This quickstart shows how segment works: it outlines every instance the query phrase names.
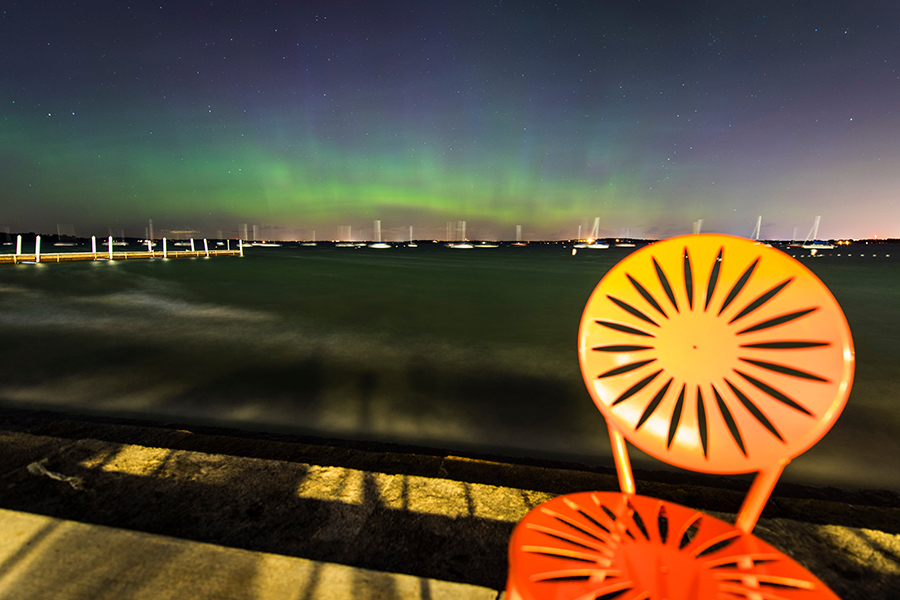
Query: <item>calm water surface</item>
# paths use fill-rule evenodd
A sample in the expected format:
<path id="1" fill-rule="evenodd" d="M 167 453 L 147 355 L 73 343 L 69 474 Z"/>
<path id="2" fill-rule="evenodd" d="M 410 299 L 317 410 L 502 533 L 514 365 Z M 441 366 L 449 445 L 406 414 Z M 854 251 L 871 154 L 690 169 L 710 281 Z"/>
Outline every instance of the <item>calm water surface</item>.
<path id="1" fill-rule="evenodd" d="M 582 309 L 596 282 L 630 249 L 582 250 L 575 256 L 563 245 L 459 250 L 424 243 L 417 248 L 351 249 L 328 247 L 248 248 L 245 257 L 0 266 L 0 400 L 3 404 L 204 423 L 359 439 L 406 442 L 459 450 L 477 450 L 509 455 L 562 458 L 611 465 L 605 425 L 582 384 L 576 352 L 576 334 Z M 900 453 L 900 248 L 882 246 L 803 260 L 831 289 L 848 316 L 857 350 L 857 371 L 852 395 L 841 419 L 823 441 L 788 467 L 784 478 L 800 482 L 857 487 L 900 489 L 900 466 L 892 458 Z"/>

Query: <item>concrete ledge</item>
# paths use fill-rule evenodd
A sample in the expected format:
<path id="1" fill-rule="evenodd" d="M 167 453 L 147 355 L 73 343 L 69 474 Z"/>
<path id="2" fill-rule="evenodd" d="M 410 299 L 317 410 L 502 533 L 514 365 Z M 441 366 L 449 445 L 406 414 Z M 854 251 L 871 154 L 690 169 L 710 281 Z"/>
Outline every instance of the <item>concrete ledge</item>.
<path id="1" fill-rule="evenodd" d="M 616 489 L 616 478 L 610 474 L 495 461 L 449 455 L 388 452 L 276 440 L 203 434 L 169 428 L 83 422 L 7 421 L 0 430 L 0 508 L 152 534 L 254 552 L 342 565 L 362 570 L 407 575 L 415 579 L 460 583 L 498 592 L 505 585 L 507 544 L 514 525 L 530 508 L 558 494 L 574 491 Z M 754 533 L 796 559 L 843 598 L 900 598 L 900 509 L 893 505 L 893 492 L 859 493 L 868 505 L 854 505 L 835 501 L 824 489 L 796 490 L 798 497 L 775 497 Z M 655 480 L 638 482 L 641 493 L 678 502 L 731 521 L 743 495 L 739 490 L 665 481 L 676 476 L 666 473 Z M 4 563 L 0 561 L 0 584 L 5 580 Z M 853 497 L 853 491 L 839 491 L 838 497 Z"/>
<path id="2" fill-rule="evenodd" d="M 361 598 L 384 600 L 497 600 L 498 592 L 487 588 L 390 573 L 379 572 L 323 562 L 230 548 L 162 536 L 93 525 L 0 509 L 0 597 L 21 600 L 82 600 L 102 598 L 197 600 L 213 599 L 282 600 L 357 600 Z"/>

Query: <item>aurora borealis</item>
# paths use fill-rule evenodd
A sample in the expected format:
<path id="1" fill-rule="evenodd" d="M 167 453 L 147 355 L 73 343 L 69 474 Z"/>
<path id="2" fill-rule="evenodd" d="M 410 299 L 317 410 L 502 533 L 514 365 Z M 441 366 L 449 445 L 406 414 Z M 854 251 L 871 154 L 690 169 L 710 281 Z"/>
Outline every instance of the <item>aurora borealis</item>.
<path id="1" fill-rule="evenodd" d="M 159 230 L 225 231 L 234 236 L 242 223 L 257 224 L 274 237 L 331 239 L 347 224 L 364 239 L 380 218 L 386 239 L 405 239 L 411 224 L 419 237 L 443 237 L 446 221 L 467 220 L 470 238 L 511 239 L 520 224 L 526 239 L 569 239 L 599 216 L 602 236 L 663 237 L 690 232 L 693 220 L 704 219 L 704 230 L 749 235 L 762 214 L 762 237 L 805 236 L 816 215 L 822 215 L 821 237 L 900 237 L 900 8 L 895 3 L 667 2 L 256 2 L 6 2 L 0 12 L 0 223 L 14 231 L 55 231 L 58 223 L 72 224 L 79 235 L 105 234 L 109 228 L 139 237 L 151 218 Z"/>

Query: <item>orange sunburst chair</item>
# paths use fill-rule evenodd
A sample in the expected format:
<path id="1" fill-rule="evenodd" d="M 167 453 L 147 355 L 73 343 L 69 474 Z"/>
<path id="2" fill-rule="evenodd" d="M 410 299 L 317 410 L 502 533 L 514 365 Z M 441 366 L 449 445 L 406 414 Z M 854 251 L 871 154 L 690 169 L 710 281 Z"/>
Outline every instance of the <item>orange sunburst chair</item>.
<path id="1" fill-rule="evenodd" d="M 854 355 L 849 327 L 839 306 L 824 284 L 800 263 L 776 249 L 741 238 L 721 235 L 690 235 L 655 243 L 624 258 L 597 285 L 584 310 L 579 330 L 579 359 L 586 386 L 608 424 L 621 492 L 584 492 L 558 497 L 532 510 L 517 526 L 510 541 L 508 599 L 728 599 L 769 600 L 837 597 L 824 584 L 787 556 L 750 533 L 786 463 L 812 446 L 830 429 L 844 407 L 852 383 Z M 636 495 L 625 439 L 660 460 L 694 471 L 724 474 L 758 472 L 734 525 L 673 503 Z"/>

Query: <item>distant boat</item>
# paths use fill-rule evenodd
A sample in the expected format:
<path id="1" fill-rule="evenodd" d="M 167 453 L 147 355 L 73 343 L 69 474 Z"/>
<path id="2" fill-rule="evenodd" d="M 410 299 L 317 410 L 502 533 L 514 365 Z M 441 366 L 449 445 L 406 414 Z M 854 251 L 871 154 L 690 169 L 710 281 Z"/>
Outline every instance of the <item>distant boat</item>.
<path id="1" fill-rule="evenodd" d="M 313 231 L 312 241 L 310 242 L 305 242 L 301 243 L 301 246 L 306 246 L 308 247 L 317 246 L 316 239 L 316 233 L 317 232 Z"/>
<path id="2" fill-rule="evenodd" d="M 58 242 L 52 244 L 56 247 L 69 247 L 77 245 L 75 242 L 63 241 L 64 238 L 73 239 L 75 238 L 74 233 L 74 229 L 70 226 L 66 226 L 66 229 L 72 232 L 71 235 L 67 232 L 67 234 L 62 233 L 63 226 L 57 223 L 57 236 Z"/>
<path id="3" fill-rule="evenodd" d="M 374 236 L 375 242 L 367 245 L 369 248 L 378 249 L 382 249 L 391 248 L 390 244 L 384 243 L 381 238 L 381 220 L 374 220 Z"/>
<path id="4" fill-rule="evenodd" d="M 624 235 L 621 240 L 617 239 L 615 245 L 617 247 L 635 247 L 634 243 L 630 241 L 630 229 L 625 229 Z"/>
<path id="5" fill-rule="evenodd" d="M 755 241 L 759 241 L 760 232 L 761 228 L 761 214 L 758 219 L 754 230 L 750 237 Z"/>
<path id="6" fill-rule="evenodd" d="M 409 226 L 409 242 L 406 247 L 414 248 L 419 246 L 413 241 L 413 226 Z"/>
<path id="7" fill-rule="evenodd" d="M 574 245 L 574 248 L 583 249 L 605 249 L 609 248 L 609 244 L 596 241 L 599 234 L 599 224 L 600 218 L 596 217 L 590 234 L 588 238 L 585 242 L 581 242 Z"/>
<path id="8" fill-rule="evenodd" d="M 522 234 L 521 225 L 516 225 L 516 241 L 510 245 L 515 246 L 526 246 L 527 244 L 522 241 Z"/>
<path id="9" fill-rule="evenodd" d="M 351 226 L 347 226 L 347 235 L 348 241 L 343 241 L 335 243 L 335 247 L 340 248 L 356 248 L 358 245 L 352 242 L 352 233 Z M 341 228 L 341 237 L 343 237 L 343 225 Z"/>
<path id="10" fill-rule="evenodd" d="M 758 218 L 756 226 L 752 234 L 751 235 L 751 239 L 753 239 L 757 245 L 763 245 L 771 247 L 771 244 L 758 241 L 759 239 L 761 228 L 761 214 Z"/>
<path id="11" fill-rule="evenodd" d="M 834 249 L 835 246 L 827 242 L 817 240 L 818 230 L 821 216 L 816 216 L 813 227 L 801 246 L 804 249 L 816 250 L 829 249 Z"/>
<path id="12" fill-rule="evenodd" d="M 472 249 L 473 245 L 469 243 L 466 239 L 466 221 L 460 221 L 459 224 L 460 228 L 461 228 L 460 241 L 448 244 L 448 248 L 459 249 Z"/>
<path id="13" fill-rule="evenodd" d="M 256 247 L 281 247 L 283 244 L 272 242 L 268 242 L 263 241 L 259 242 L 252 242 L 249 246 Z"/>
<path id="14" fill-rule="evenodd" d="M 500 245 L 494 244 L 490 244 L 486 242 L 480 242 L 482 243 L 472 246 L 475 248 L 498 248 L 499 246 Z"/>

